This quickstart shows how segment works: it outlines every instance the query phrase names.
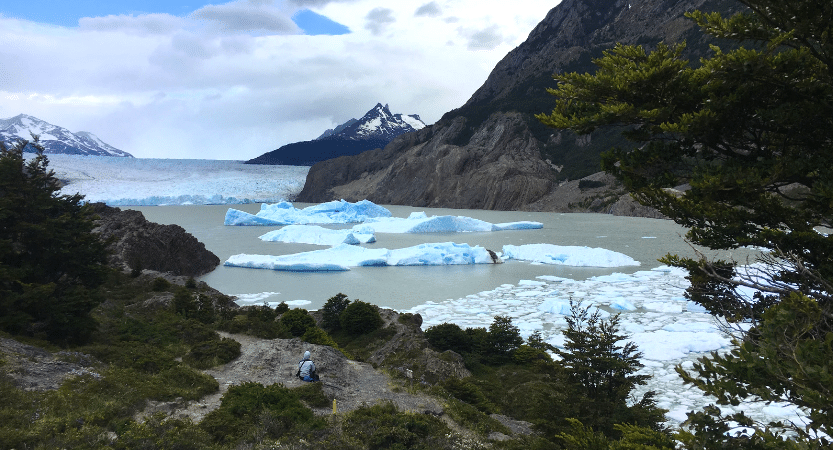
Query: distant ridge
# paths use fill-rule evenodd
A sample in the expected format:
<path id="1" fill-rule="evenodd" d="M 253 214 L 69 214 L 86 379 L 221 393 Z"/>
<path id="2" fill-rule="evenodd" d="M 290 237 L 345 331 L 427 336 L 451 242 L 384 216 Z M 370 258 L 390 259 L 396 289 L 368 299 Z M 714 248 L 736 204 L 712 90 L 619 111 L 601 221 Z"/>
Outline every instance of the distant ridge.
<path id="1" fill-rule="evenodd" d="M 9 146 L 21 139 L 32 140 L 32 134 L 39 136 L 45 154 L 64 154 L 127 157 L 133 156 L 106 143 L 93 134 L 85 131 L 73 133 L 65 128 L 51 124 L 35 117 L 23 114 L 7 119 L 0 119 L 0 141 Z M 27 146 L 26 151 L 34 151 L 31 146 Z"/>
<path id="2" fill-rule="evenodd" d="M 384 147 L 395 138 L 403 134 L 419 130 L 426 127 L 418 115 L 392 114 L 388 106 L 379 103 L 360 119 L 351 119 L 333 129 L 326 130 L 315 140 L 288 144 L 245 162 L 249 164 L 290 165 L 311 166 L 318 162 L 342 156 L 353 156 L 368 150 Z"/>

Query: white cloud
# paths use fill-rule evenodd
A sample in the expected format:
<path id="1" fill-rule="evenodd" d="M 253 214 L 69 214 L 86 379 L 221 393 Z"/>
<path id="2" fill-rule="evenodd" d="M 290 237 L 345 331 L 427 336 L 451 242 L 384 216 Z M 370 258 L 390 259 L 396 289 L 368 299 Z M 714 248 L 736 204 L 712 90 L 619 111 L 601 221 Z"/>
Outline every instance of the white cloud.
<path id="1" fill-rule="evenodd" d="M 491 50 L 497 47 L 503 43 L 504 37 L 496 23 L 479 30 L 472 30 L 461 28 L 459 30 L 460 35 L 465 37 L 467 40 L 467 48 L 471 50 Z"/>
<path id="2" fill-rule="evenodd" d="M 396 21 L 392 10 L 388 8 L 378 7 L 370 11 L 366 16 L 366 21 L 365 28 L 370 30 L 375 35 L 380 35 L 392 24 Z"/>
<path id="3" fill-rule="evenodd" d="M 483 82 L 496 63 L 525 37 L 551 7 L 535 0 L 435 0 L 441 14 L 414 15 L 420 3 L 392 3 L 379 0 L 265 0 L 233 2 L 202 8 L 185 17 L 157 14 L 84 18 L 77 28 L 57 27 L 0 17 L 0 119 L 26 113 L 74 131 L 90 131 L 110 144 L 140 157 L 248 159 L 291 142 L 314 138 L 324 130 L 363 113 L 378 102 L 388 103 L 395 112 L 420 115 L 428 124 L 437 120 L 447 111 L 461 106 Z M 292 30 L 282 21 L 303 6 L 349 27 L 353 33 L 336 36 L 308 36 Z"/>
<path id="4" fill-rule="evenodd" d="M 436 1 L 432 1 L 421 6 L 415 11 L 414 15 L 417 16 L 438 17 L 442 15 L 442 11 L 440 7 Z"/>
<path id="5" fill-rule="evenodd" d="M 291 34 L 298 33 L 299 29 L 291 19 L 291 15 L 281 9 L 275 2 L 268 0 L 241 0 L 221 5 L 207 5 L 193 12 L 190 17 L 207 23 L 223 32 L 239 32 L 258 31 L 279 34 Z"/>
<path id="6" fill-rule="evenodd" d="M 185 21 L 178 17 L 167 14 L 146 14 L 138 16 L 118 15 L 110 15 L 102 17 L 86 17 L 79 19 L 79 29 L 89 31 L 117 31 L 127 33 L 134 33 L 142 35 L 149 34 L 169 34 L 185 26 Z"/>

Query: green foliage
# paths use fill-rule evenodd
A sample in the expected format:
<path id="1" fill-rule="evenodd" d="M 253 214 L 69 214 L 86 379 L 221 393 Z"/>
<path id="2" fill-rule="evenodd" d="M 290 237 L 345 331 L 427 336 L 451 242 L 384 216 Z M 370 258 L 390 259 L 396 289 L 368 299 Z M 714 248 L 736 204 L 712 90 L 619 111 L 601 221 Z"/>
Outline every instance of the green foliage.
<path id="1" fill-rule="evenodd" d="M 720 404 L 736 404 L 748 394 L 752 399 L 783 400 L 807 409 L 807 424 L 759 424 L 739 415 L 723 416 L 714 407 L 689 416 L 689 427 L 696 433 L 680 435 L 685 448 L 775 448 L 779 446 L 824 447 L 833 425 L 829 348 L 833 333 L 833 236 L 816 232 L 816 227 L 833 227 L 833 42 L 830 38 L 833 9 L 828 2 L 811 1 L 739 0 L 748 9 L 727 19 L 716 13 L 693 12 L 688 15 L 709 35 L 753 46 L 727 50 L 712 46 L 712 55 L 692 65 L 683 57 L 684 45 L 659 45 L 652 53 L 635 46 L 617 46 L 595 61 L 597 73 L 556 75 L 559 85 L 551 91 L 557 98 L 553 113 L 538 116 L 545 124 L 582 133 L 607 125 L 621 126 L 630 143 L 603 156 L 603 168 L 620 178 L 638 201 L 654 207 L 688 229 L 687 237 L 692 243 L 720 251 L 746 246 L 764 249 L 753 276 L 738 269 L 736 262 L 666 256 L 664 262 L 688 269 L 691 285 L 686 295 L 729 323 L 747 321 L 753 325 L 740 333 L 731 353 L 703 358 L 686 381 L 715 396 Z M 736 437 L 725 434 L 731 421 L 752 427 L 754 436 Z M 739 285 L 758 289 L 752 297 L 744 295 Z M 683 184 L 691 186 L 683 192 L 667 189 Z M 798 442 L 783 442 L 788 434 Z"/>
<path id="2" fill-rule="evenodd" d="M 472 351 L 472 338 L 462 329 L 458 325 L 450 323 L 443 323 L 438 325 L 432 326 L 425 330 L 424 334 L 430 345 L 439 351 L 451 350 L 460 354 L 463 354 Z"/>
<path id="3" fill-rule="evenodd" d="M 564 350 L 556 349 L 572 385 L 573 405 L 572 416 L 608 436 L 616 435 L 614 425 L 620 423 L 631 423 L 659 430 L 665 411 L 655 407 L 653 400 L 654 393 L 650 390 L 636 405 L 628 406 L 627 401 L 636 386 L 645 384 L 648 376 L 635 374 L 642 366 L 638 359 L 642 356 L 633 342 L 622 343 L 629 336 L 619 333 L 619 315 L 611 316 L 609 320 L 601 320 L 599 310 L 590 313 L 590 306 L 583 308 L 571 300 L 571 316 L 567 317 L 568 328 L 564 331 L 565 341 Z"/>
<path id="4" fill-rule="evenodd" d="M 392 403 L 383 403 L 370 406 L 363 406 L 349 413 L 345 418 L 343 424 L 343 431 L 365 445 L 368 450 L 397 449 L 423 449 L 427 450 L 446 447 L 445 443 L 447 439 L 446 435 L 449 431 L 445 424 L 439 419 L 429 415 L 404 412 L 399 412 Z"/>
<path id="5" fill-rule="evenodd" d="M 523 339 L 517 326 L 513 325 L 509 316 L 495 316 L 493 323 L 490 326 L 484 344 L 485 346 L 482 352 L 491 362 L 501 362 L 508 361 L 514 353 L 523 343 Z"/>
<path id="6" fill-rule="evenodd" d="M 268 422 L 269 426 L 264 431 L 272 438 L 279 438 L 301 424 L 323 424 L 320 419 L 316 419 L 312 411 L 300 402 L 298 394 L 289 389 L 277 384 L 265 386 L 258 383 L 249 382 L 230 387 L 223 396 L 221 406 L 207 415 L 199 426 L 210 433 L 218 443 L 234 443 L 260 424 Z"/>
<path id="7" fill-rule="evenodd" d="M 326 330 L 336 330 L 341 327 L 340 318 L 341 314 L 350 303 L 350 301 L 347 296 L 339 292 L 338 294 L 328 299 L 322 308 L 322 327 Z"/>
<path id="8" fill-rule="evenodd" d="M 228 338 L 221 338 L 204 341 L 192 346 L 189 352 L 183 358 L 183 362 L 197 369 L 205 369 L 224 364 L 236 359 L 240 354 L 241 345 L 238 341 Z"/>
<path id="9" fill-rule="evenodd" d="M 498 412 L 497 407 L 486 397 L 478 386 L 467 379 L 461 379 L 450 377 L 441 383 L 441 386 L 450 394 L 457 399 L 462 401 L 475 407 L 480 411 L 489 414 Z"/>
<path id="10" fill-rule="evenodd" d="M 171 284 L 169 281 L 162 277 L 158 277 L 153 280 L 152 287 L 153 291 L 162 292 L 160 291 L 165 291 L 170 288 Z"/>
<path id="11" fill-rule="evenodd" d="M 349 335 L 359 335 L 369 333 L 380 328 L 384 323 L 381 317 L 377 306 L 358 300 L 356 300 L 345 307 L 339 318 L 341 326 Z"/>
<path id="12" fill-rule="evenodd" d="M 218 448 L 213 442 L 211 436 L 188 420 L 182 420 L 168 417 L 163 413 L 157 413 L 143 422 L 132 421 L 127 424 L 119 435 L 118 439 L 113 447 L 118 450 L 149 449 L 172 450 L 196 450 Z"/>
<path id="13" fill-rule="evenodd" d="M 108 271 L 106 246 L 93 231 L 93 214 L 90 206 L 82 204 L 82 195 L 60 195 L 60 182 L 48 168 L 48 160 L 35 137 L 32 143 L 21 141 L 9 148 L 0 142 L 0 329 L 13 333 L 45 338 L 56 343 L 69 344 L 87 341 L 97 326 L 89 313 L 102 301 L 98 288 L 103 284 Z M 23 150 L 28 144 L 38 152 L 28 162 L 24 159 Z"/>
<path id="14" fill-rule="evenodd" d="M 324 330 L 316 326 L 312 326 L 307 329 L 301 338 L 304 341 L 313 344 L 330 346 L 343 352 L 339 347 L 335 340 Z"/>
<path id="15" fill-rule="evenodd" d="M 307 310 L 300 308 L 296 308 L 286 312 L 281 316 L 280 321 L 284 328 L 293 336 L 299 337 L 303 335 L 309 328 L 316 327 L 315 319 L 309 315 Z"/>
<path id="16" fill-rule="evenodd" d="M 580 421 L 573 419 L 568 419 L 570 426 L 569 432 L 559 433 L 558 438 L 563 442 L 565 450 L 674 450 L 676 446 L 674 441 L 666 434 L 649 428 L 632 425 L 614 425 L 621 437 L 617 440 L 613 440 L 603 434 L 583 425 Z"/>

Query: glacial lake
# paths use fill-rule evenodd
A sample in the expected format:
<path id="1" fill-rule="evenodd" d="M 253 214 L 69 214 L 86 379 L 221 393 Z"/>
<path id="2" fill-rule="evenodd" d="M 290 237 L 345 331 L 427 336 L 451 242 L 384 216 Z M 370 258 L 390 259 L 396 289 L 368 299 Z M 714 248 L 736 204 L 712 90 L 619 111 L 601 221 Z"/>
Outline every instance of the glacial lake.
<path id="1" fill-rule="evenodd" d="M 452 242 L 476 245 L 499 252 L 503 246 L 544 243 L 567 246 L 599 247 L 625 254 L 640 262 L 640 266 L 612 268 L 595 268 L 532 264 L 518 260 L 495 265 L 392 267 L 358 267 L 346 272 L 300 273 L 220 266 L 200 279 L 225 294 L 239 296 L 241 305 L 284 302 L 312 310 L 319 309 L 328 298 L 340 292 L 348 297 L 399 310 L 406 310 L 422 304 L 460 298 L 504 285 L 548 275 L 580 280 L 595 276 L 648 270 L 662 265 L 656 260 L 669 252 L 685 256 L 695 256 L 694 249 L 684 240 L 685 229 L 668 220 L 622 217 L 600 214 L 556 213 L 437 209 L 385 205 L 397 217 L 407 217 L 411 212 L 422 211 L 429 215 L 461 215 L 491 222 L 536 221 L 544 224 L 543 229 L 490 232 L 410 234 L 376 234 L 377 242 L 366 246 L 378 248 L 401 248 L 429 242 Z M 224 226 L 223 221 L 229 205 L 188 206 L 170 206 L 129 207 L 143 213 L 148 220 L 163 224 L 178 224 L 196 237 L 223 261 L 238 253 L 281 255 L 320 249 L 325 247 L 305 244 L 292 244 L 262 241 L 257 237 L 279 227 L 256 227 Z M 720 256 L 744 261 L 751 252 L 738 251 Z M 260 210 L 260 204 L 230 206 L 253 214 Z M 308 204 L 295 204 L 300 209 Z"/>

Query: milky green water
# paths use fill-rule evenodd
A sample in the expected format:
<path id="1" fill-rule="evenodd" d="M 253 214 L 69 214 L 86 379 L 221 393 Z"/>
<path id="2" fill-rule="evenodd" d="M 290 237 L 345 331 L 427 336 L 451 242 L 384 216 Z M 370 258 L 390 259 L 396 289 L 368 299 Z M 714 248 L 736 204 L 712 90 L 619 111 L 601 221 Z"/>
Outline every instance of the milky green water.
<path id="1" fill-rule="evenodd" d="M 430 301 L 453 299 L 544 275 L 581 279 L 618 272 L 627 273 L 654 268 L 661 264 L 656 260 L 669 252 L 694 257 L 694 251 L 684 240 L 685 229 L 668 220 L 620 217 L 600 214 L 576 214 L 459 210 L 387 206 L 396 217 L 407 217 L 412 211 L 424 211 L 429 215 L 462 215 L 496 223 L 531 220 L 544 223 L 544 229 L 475 233 L 376 234 L 377 242 L 366 246 L 378 248 L 401 248 L 429 242 L 454 242 L 480 246 L 499 252 L 508 244 L 516 245 L 545 243 L 605 248 L 628 255 L 641 263 L 640 267 L 592 268 L 532 264 L 518 261 L 495 265 L 418 267 L 357 267 L 347 272 L 297 273 L 221 266 L 200 279 L 222 292 L 231 295 L 271 292 L 277 293 L 259 300 L 271 302 L 306 300 L 311 302 L 302 307 L 313 310 L 320 308 L 328 298 L 340 292 L 353 299 L 402 310 Z M 194 235 L 224 261 L 231 255 L 240 253 L 281 255 L 324 248 L 316 245 L 263 242 L 257 237 L 279 227 L 228 227 L 223 225 L 227 205 L 205 206 L 160 206 L 132 208 L 143 212 L 148 220 L 164 224 L 178 224 Z M 260 205 L 232 205 L 237 209 L 255 213 L 260 210 Z M 744 261 L 750 253 L 741 251 L 722 255 Z"/>

